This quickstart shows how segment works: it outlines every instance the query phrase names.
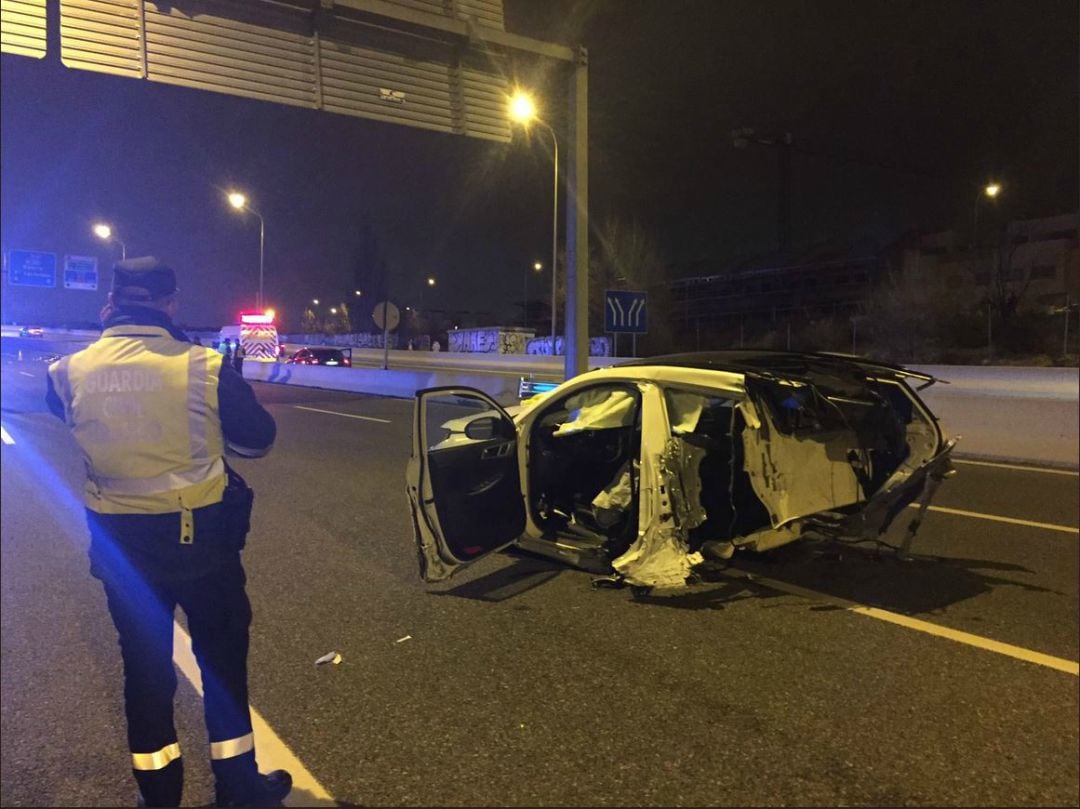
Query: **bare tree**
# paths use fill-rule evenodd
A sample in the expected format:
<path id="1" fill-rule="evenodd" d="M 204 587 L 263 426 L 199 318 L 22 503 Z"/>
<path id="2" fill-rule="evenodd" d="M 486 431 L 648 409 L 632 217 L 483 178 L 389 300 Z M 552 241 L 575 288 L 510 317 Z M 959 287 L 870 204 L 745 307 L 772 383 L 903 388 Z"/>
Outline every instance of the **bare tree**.
<path id="1" fill-rule="evenodd" d="M 639 290 L 649 292 L 647 345 L 666 350 L 671 341 L 670 313 L 671 309 L 670 295 L 668 291 L 669 269 L 653 234 L 637 222 L 608 217 L 594 233 L 593 245 L 589 259 L 589 312 L 590 332 L 597 333 L 602 331 L 605 315 L 605 291 L 613 289 Z M 565 316 L 566 278 L 564 273 L 558 280 L 561 313 Z"/>

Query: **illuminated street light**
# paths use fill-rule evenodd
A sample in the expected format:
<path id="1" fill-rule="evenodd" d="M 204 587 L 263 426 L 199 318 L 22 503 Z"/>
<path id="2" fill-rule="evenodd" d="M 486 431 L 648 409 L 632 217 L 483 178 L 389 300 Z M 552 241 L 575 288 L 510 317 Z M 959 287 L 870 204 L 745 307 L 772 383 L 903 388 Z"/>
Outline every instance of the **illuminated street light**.
<path id="1" fill-rule="evenodd" d="M 518 89 L 510 99 L 509 112 L 511 119 L 518 123 L 526 125 L 536 118 L 537 112 L 536 106 L 530 95 Z"/>
<path id="2" fill-rule="evenodd" d="M 523 327 L 527 329 L 528 323 L 528 286 L 529 274 L 527 270 L 524 274 L 523 299 Z M 542 271 L 543 266 L 540 261 L 535 261 L 532 266 L 532 270 L 538 273 Z"/>
<path id="3" fill-rule="evenodd" d="M 120 244 L 122 253 L 122 260 L 126 260 L 126 245 L 114 233 L 110 225 L 102 222 L 94 225 L 92 229 L 94 234 L 105 242 L 114 241 Z"/>
<path id="4" fill-rule="evenodd" d="M 530 95 L 519 90 L 510 98 L 508 111 L 510 119 L 526 128 L 533 123 L 543 126 L 550 133 L 553 143 L 553 166 L 554 170 L 553 191 L 552 259 L 551 264 L 552 275 L 551 286 L 551 331 L 552 355 L 556 355 L 557 273 L 558 192 L 558 142 L 554 129 L 538 117 L 536 105 Z"/>
<path id="5" fill-rule="evenodd" d="M 338 311 L 337 307 L 331 307 L 330 309 L 330 313 L 334 315 L 336 315 Z"/>
<path id="6" fill-rule="evenodd" d="M 259 279 L 259 286 L 256 304 L 256 309 L 262 309 L 263 303 L 264 257 L 265 222 L 261 214 L 249 205 L 246 195 L 235 190 L 227 193 L 228 202 L 233 208 L 239 211 L 247 211 L 255 215 L 260 221 Z"/>
<path id="7" fill-rule="evenodd" d="M 431 277 L 427 278 L 427 285 L 430 287 L 434 287 L 436 283 L 435 279 Z"/>
<path id="8" fill-rule="evenodd" d="M 312 304 L 315 305 L 319 305 L 320 301 L 316 298 L 312 300 Z"/>
<path id="9" fill-rule="evenodd" d="M 1001 192 L 1002 188 L 1001 184 L 992 180 L 982 188 L 975 198 L 973 214 L 973 223 L 971 239 L 971 249 L 974 250 L 977 245 L 977 231 L 979 211 L 979 203 L 984 197 L 991 200 L 995 200 Z"/>
<path id="10" fill-rule="evenodd" d="M 360 290 L 355 290 L 354 294 L 358 297 L 361 296 L 362 296 L 362 291 Z"/>

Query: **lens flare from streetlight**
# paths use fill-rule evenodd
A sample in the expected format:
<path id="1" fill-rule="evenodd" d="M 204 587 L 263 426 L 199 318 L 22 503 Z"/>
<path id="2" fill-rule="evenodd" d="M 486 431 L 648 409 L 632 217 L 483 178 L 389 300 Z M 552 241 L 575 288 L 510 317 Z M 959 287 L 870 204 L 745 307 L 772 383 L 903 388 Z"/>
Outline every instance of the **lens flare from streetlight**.
<path id="1" fill-rule="evenodd" d="M 96 236 L 104 240 L 110 239 L 112 234 L 111 228 L 108 224 L 102 223 L 98 223 L 93 226 L 93 231 Z"/>
<path id="2" fill-rule="evenodd" d="M 1001 189 L 1001 185 L 995 182 L 991 182 L 986 185 L 984 189 L 986 196 L 993 198 L 999 195 Z"/>
<path id="3" fill-rule="evenodd" d="M 509 114 L 511 119 L 519 123 L 526 124 L 535 118 L 537 114 L 536 106 L 532 98 L 528 94 L 518 90 L 510 99 L 509 108 Z"/>
<path id="4" fill-rule="evenodd" d="M 243 209 L 247 203 L 247 197 L 243 194 L 235 191 L 228 194 L 228 200 L 231 206 L 238 210 Z"/>

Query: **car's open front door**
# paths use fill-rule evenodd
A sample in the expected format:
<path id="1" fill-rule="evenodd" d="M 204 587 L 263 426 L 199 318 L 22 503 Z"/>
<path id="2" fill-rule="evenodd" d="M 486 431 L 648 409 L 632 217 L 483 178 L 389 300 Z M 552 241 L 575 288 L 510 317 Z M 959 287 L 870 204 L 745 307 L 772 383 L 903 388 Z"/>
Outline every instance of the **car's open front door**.
<path id="1" fill-rule="evenodd" d="M 479 390 L 445 386 L 417 392 L 412 452 L 408 472 L 408 492 L 413 514 L 421 577 L 429 583 L 445 579 L 459 568 L 512 543 L 524 530 L 525 514 L 519 470 L 517 430 L 512 418 L 493 400 Z"/>

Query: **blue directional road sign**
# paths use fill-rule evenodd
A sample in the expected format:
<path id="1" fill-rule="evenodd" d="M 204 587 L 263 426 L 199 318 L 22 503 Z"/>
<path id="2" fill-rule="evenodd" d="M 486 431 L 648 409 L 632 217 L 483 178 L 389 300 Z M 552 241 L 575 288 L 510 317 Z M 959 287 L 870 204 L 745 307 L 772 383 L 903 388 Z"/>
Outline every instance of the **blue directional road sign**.
<path id="1" fill-rule="evenodd" d="M 64 265 L 64 288 L 69 289 L 94 290 L 98 289 L 98 269 L 96 257 L 66 255 Z"/>
<path id="2" fill-rule="evenodd" d="M 8 284 L 41 287 L 56 287 L 56 255 L 51 253 L 23 250 L 10 250 L 8 257 Z"/>
<path id="3" fill-rule="evenodd" d="M 647 332 L 647 304 L 646 293 L 642 291 L 605 290 L 605 331 L 609 333 L 624 333 L 643 334 Z"/>

